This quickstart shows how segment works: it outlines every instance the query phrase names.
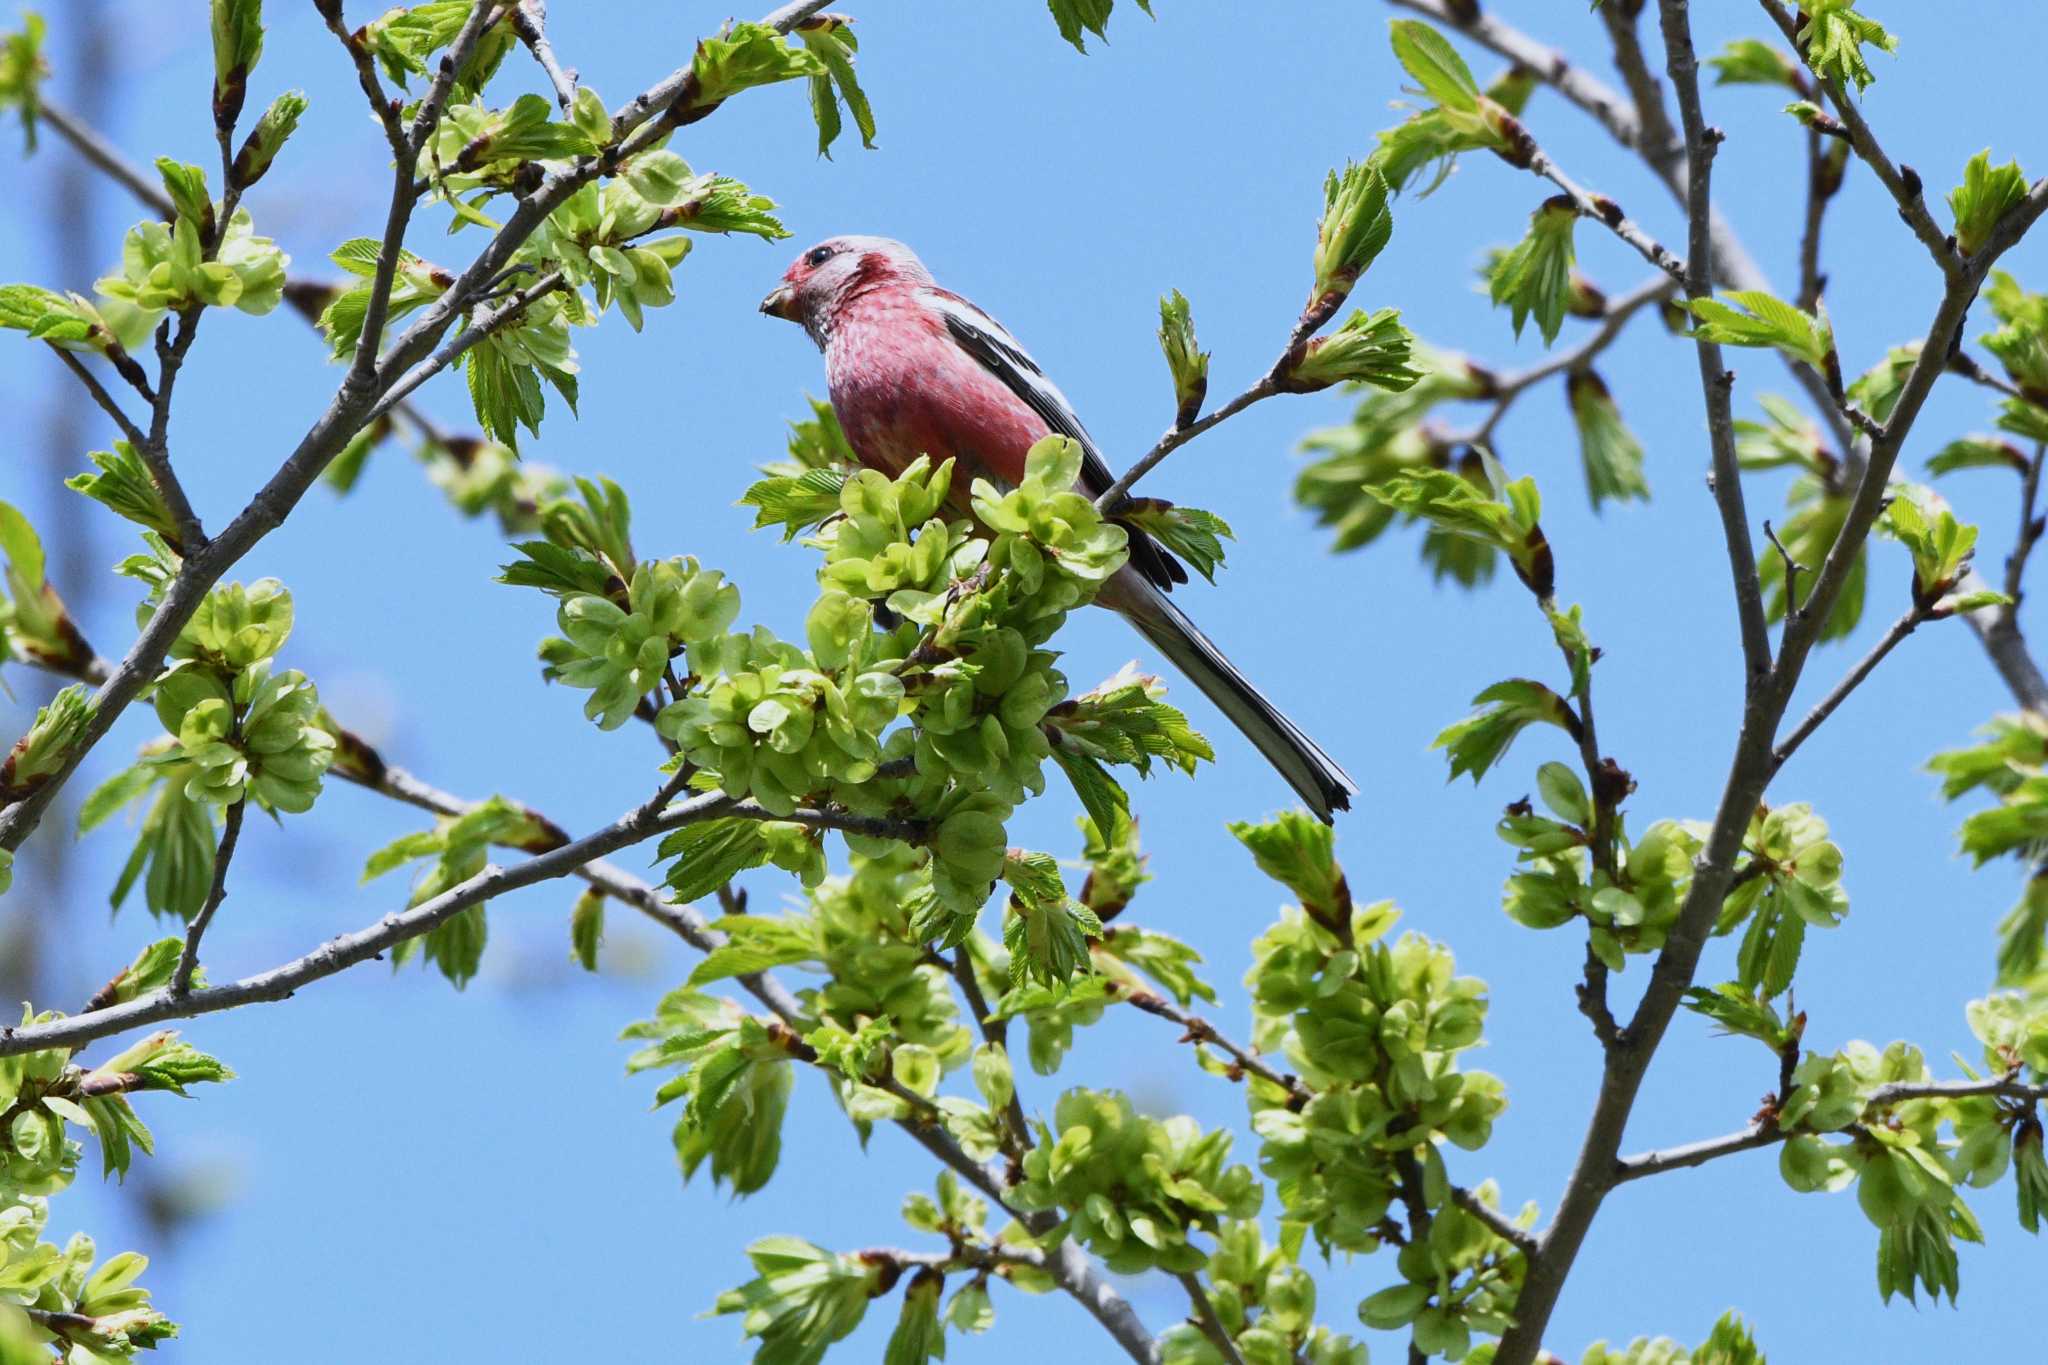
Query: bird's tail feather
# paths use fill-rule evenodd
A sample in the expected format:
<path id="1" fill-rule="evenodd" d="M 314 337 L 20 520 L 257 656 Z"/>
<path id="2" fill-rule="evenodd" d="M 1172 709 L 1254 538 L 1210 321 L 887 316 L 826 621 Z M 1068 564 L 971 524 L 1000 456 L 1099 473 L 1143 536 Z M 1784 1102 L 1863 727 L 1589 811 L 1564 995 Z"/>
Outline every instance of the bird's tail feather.
<path id="1" fill-rule="evenodd" d="M 1317 744 L 1279 711 L 1223 654 L 1165 594 L 1126 569 L 1115 577 L 1101 596 L 1102 603 L 1119 612 L 1234 723 L 1319 818 L 1328 823 L 1334 810 L 1348 809 L 1350 796 L 1359 790 L 1352 780 Z"/>

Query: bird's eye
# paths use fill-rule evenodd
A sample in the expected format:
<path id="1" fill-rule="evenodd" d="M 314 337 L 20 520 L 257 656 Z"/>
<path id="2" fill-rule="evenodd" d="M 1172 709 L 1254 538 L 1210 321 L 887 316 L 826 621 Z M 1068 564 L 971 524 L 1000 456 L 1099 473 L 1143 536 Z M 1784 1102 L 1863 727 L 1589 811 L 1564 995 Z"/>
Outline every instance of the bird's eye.
<path id="1" fill-rule="evenodd" d="M 820 246 L 809 251 L 805 258 L 808 265 L 815 268 L 820 266 L 833 256 L 834 250 L 828 246 Z"/>

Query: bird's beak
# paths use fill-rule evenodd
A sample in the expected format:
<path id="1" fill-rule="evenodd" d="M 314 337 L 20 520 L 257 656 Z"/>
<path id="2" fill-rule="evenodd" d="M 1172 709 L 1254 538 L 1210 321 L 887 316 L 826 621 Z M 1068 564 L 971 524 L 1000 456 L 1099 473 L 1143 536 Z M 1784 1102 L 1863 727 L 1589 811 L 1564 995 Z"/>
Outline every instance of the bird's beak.
<path id="1" fill-rule="evenodd" d="M 764 298 L 758 308 L 761 313 L 786 320 L 796 320 L 792 311 L 795 297 L 787 284 L 779 286 Z"/>

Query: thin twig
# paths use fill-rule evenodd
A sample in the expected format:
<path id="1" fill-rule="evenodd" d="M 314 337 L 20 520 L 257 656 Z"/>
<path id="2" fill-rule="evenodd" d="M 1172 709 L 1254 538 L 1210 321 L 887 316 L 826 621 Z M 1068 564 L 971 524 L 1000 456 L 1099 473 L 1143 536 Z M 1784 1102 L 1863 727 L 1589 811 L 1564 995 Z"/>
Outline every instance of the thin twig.
<path id="1" fill-rule="evenodd" d="M 1181 1041 L 1214 1046 L 1229 1056 L 1238 1068 L 1265 1081 L 1286 1093 L 1297 1107 L 1313 1099 L 1313 1092 L 1295 1076 L 1275 1070 L 1255 1053 L 1221 1034 L 1209 1021 L 1182 1008 L 1153 991 L 1135 987 L 1122 987 L 1116 993 L 1136 1008 L 1179 1025 L 1184 1031 Z"/>
<path id="2" fill-rule="evenodd" d="M 177 529 L 177 549 L 183 554 L 195 551 L 205 540 L 203 528 L 164 450 L 135 424 L 112 396 L 78 357 L 65 349 L 52 344 L 51 348 L 80 381 L 94 400 L 115 422 L 144 465 Z"/>
<path id="3" fill-rule="evenodd" d="M 1177 424 L 1162 435 L 1152 449 L 1139 459 L 1096 500 L 1096 507 L 1107 514 L 1122 503 L 1133 485 L 1178 448 L 1259 401 L 1281 392 L 1274 373 L 1269 372 L 1221 407 L 1185 425 Z"/>
<path id="4" fill-rule="evenodd" d="M 1952 240 L 1936 225 L 1926 204 L 1918 174 L 1895 166 L 1875 138 L 1858 105 L 1836 83 L 1821 77 L 1813 68 L 1806 48 L 1798 42 L 1798 22 L 1775 0 L 1759 1 L 1828 97 L 1848 132 L 1851 147 L 1878 177 L 1897 204 L 1901 216 L 1927 250 L 1944 277 L 1954 277 L 1964 266 Z"/>
<path id="5" fill-rule="evenodd" d="M 1802 612 L 1797 592 L 1798 575 L 1809 571 L 1809 567 L 1796 559 L 1784 544 L 1767 517 L 1762 523 L 1765 536 L 1780 557 L 1785 582 L 1786 618 L 1787 625 Z"/>
<path id="6" fill-rule="evenodd" d="M 577 73 L 562 68 L 546 33 L 546 0 L 518 0 L 509 17 L 515 31 L 543 70 L 555 92 L 558 105 L 566 115 L 572 111 L 576 99 Z"/>
<path id="7" fill-rule="evenodd" d="M 1461 1186 L 1451 1185 L 1449 1191 L 1450 1199 L 1463 1210 L 1483 1223 L 1497 1236 L 1509 1242 L 1526 1256 L 1535 1254 L 1539 1247 L 1538 1239 L 1534 1235 L 1511 1220 L 1501 1211 L 1488 1204 L 1474 1191 Z"/>
<path id="8" fill-rule="evenodd" d="M 1678 286 L 1674 280 L 1660 274 L 1608 303 L 1599 326 L 1588 339 L 1576 347 L 1517 372 L 1496 378 L 1491 395 L 1493 404 L 1481 425 L 1469 434 L 1446 438 L 1453 444 L 1488 444 L 1506 413 L 1524 392 L 1552 376 L 1585 368 L 1617 340 L 1633 316 L 1645 306 L 1668 298 Z"/>
<path id="9" fill-rule="evenodd" d="M 451 365 L 472 347 L 518 319 L 534 301 L 565 286 L 566 282 L 559 271 L 551 271 L 495 308 L 480 314 L 472 324 L 427 358 L 390 383 L 383 395 L 370 409 L 367 421 L 374 421 L 394 408 L 419 387 Z"/>
<path id="10" fill-rule="evenodd" d="M 2026 562 L 2044 530 L 2043 519 L 2035 512 L 2044 463 L 2048 453 L 2048 443 L 2037 442 L 2034 453 L 2022 478 L 2019 521 L 2014 547 L 2006 559 L 2003 592 L 2009 600 L 2002 609 L 2007 616 L 2016 617 L 2021 598 Z"/>
<path id="11" fill-rule="evenodd" d="M 1663 92 L 1641 46 L 1637 25 L 1641 3 L 1599 5 L 1598 12 L 1608 31 L 1616 65 L 1630 93 L 1639 127 L 1638 148 L 1653 166 L 1670 166 L 1682 159 L 1685 146 L 1671 122 L 1664 103 Z"/>
<path id="12" fill-rule="evenodd" d="M 1619 1184 L 1674 1170 L 1698 1166 L 1717 1158 L 1775 1144 L 1795 1135 L 1760 1123 L 1723 1136 L 1619 1159 L 1614 1179 Z M 1877 1088 L 1865 1106 L 1866 1115 L 1912 1099 L 1956 1099 L 1985 1096 L 2035 1103 L 2048 1099 L 2048 1085 L 2030 1085 L 2008 1076 L 1966 1081 L 1894 1083 Z M 1856 1125 L 1852 1124 L 1822 1132 L 1842 1132 Z"/>
<path id="13" fill-rule="evenodd" d="M 1601 223 L 1658 269 L 1677 281 L 1684 282 L 1687 275 L 1687 264 L 1629 219 L 1613 199 L 1590 192 L 1577 183 L 1551 158 L 1539 148 L 1531 153 L 1528 170 L 1558 186 L 1569 199 L 1579 216 Z"/>
<path id="14" fill-rule="evenodd" d="M 939 956 L 959 986 L 984 1042 L 999 1048 L 1008 1056 L 1008 1020 L 994 1014 L 980 985 L 973 953 L 964 942 L 956 948 L 950 961 Z M 1032 1145 L 1028 1122 L 1013 1078 L 1009 1100 L 1004 1109 L 1003 1144 L 1006 1154 L 1019 1163 Z"/>
<path id="15" fill-rule="evenodd" d="M 341 0 L 315 0 L 315 5 L 329 29 L 343 46 L 351 60 L 361 89 L 386 138 L 395 159 L 403 161 L 407 153 L 407 142 L 399 116 L 400 103 L 386 93 L 376 70 L 371 53 L 347 26 L 343 17 Z"/>
<path id="16" fill-rule="evenodd" d="M 1175 1276 L 1186 1291 L 1195 1311 L 1195 1322 L 1227 1365 L 1245 1365 L 1245 1360 L 1221 1320 L 1198 1276 L 1191 1272 L 1181 1272 Z"/>
<path id="17" fill-rule="evenodd" d="M 1933 614 L 1931 605 L 1926 607 L 1916 605 L 1898 618 L 1872 648 L 1853 666 L 1839 683 L 1813 708 L 1788 737 L 1776 745 L 1771 758 L 1771 771 L 1775 774 L 1799 747 L 1849 696 L 1892 650 Z"/>
<path id="18" fill-rule="evenodd" d="M 225 896 L 228 870 L 236 849 L 243 822 L 246 802 L 246 798 L 236 800 L 226 806 L 223 831 L 215 854 L 210 890 L 201 908 L 188 925 L 180 955 L 170 985 L 171 996 L 180 997 L 189 995 L 194 974 L 198 966 L 201 941 Z"/>

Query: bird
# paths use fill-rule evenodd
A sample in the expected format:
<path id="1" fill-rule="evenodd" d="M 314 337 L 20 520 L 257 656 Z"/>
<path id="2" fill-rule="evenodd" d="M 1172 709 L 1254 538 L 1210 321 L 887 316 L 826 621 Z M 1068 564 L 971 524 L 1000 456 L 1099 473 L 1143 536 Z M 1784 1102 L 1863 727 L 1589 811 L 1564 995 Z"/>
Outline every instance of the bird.
<path id="1" fill-rule="evenodd" d="M 826 239 L 800 254 L 759 307 L 767 315 L 800 324 L 824 355 L 831 405 L 861 465 L 893 477 L 922 454 L 1009 489 L 1021 483 L 1028 449 L 1050 433 L 1071 438 L 1084 452 L 1079 490 L 1097 499 L 1114 484 L 1109 466 L 1067 399 L 1018 341 L 986 312 L 942 286 L 908 245 L 882 236 L 846 235 Z M 1126 523 L 1130 558 L 1100 589 L 1095 602 L 1121 615 L 1220 709 L 1325 824 L 1359 791 L 1345 771 L 1250 682 L 1167 595 L 1187 578 L 1186 570 L 1171 554 L 1137 527 Z M 953 483 L 953 496 L 964 505 L 967 479 Z"/>

